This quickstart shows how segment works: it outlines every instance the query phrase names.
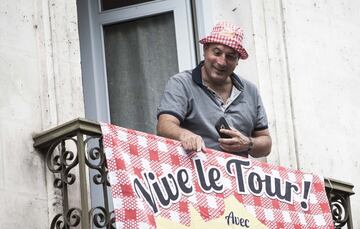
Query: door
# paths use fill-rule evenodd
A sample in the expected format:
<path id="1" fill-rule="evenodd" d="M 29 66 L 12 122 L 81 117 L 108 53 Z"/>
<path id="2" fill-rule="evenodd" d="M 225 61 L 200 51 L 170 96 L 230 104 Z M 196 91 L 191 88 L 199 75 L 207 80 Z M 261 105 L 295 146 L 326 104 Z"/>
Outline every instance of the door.
<path id="1" fill-rule="evenodd" d="M 149 1 L 139 0 L 135 1 L 115 0 L 78 0 L 78 13 L 81 59 L 86 118 L 93 120 L 109 122 L 124 127 L 155 134 L 156 116 L 156 109 L 168 78 L 178 72 L 195 67 L 195 58 L 190 5 L 190 0 L 167 0 Z M 111 195 L 109 190 L 105 194 L 101 186 L 90 182 L 91 207 L 105 206 L 103 195 Z M 89 181 L 99 173 L 95 170 L 90 168 Z M 88 157 L 92 164 L 96 165 L 100 163 L 100 159 L 92 159 Z"/>
<path id="2" fill-rule="evenodd" d="M 104 0 L 78 0 L 80 40 L 86 117 L 92 120 L 110 122 L 117 125 L 150 133 L 155 133 L 156 119 L 156 109 L 167 80 L 172 75 L 180 71 L 190 69 L 195 66 L 195 57 L 192 27 L 190 0 L 126 1 Z"/>

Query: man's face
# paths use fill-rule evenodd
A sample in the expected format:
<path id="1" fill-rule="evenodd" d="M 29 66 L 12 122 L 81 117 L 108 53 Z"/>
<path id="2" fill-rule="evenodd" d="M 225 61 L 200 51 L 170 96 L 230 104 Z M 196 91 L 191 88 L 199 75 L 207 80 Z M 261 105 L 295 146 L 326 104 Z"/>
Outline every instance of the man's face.
<path id="1" fill-rule="evenodd" d="M 239 55 L 235 50 L 227 46 L 220 44 L 208 44 L 204 46 L 204 67 L 207 79 L 212 81 L 215 83 L 223 83 L 230 75 L 234 70 L 238 63 Z"/>

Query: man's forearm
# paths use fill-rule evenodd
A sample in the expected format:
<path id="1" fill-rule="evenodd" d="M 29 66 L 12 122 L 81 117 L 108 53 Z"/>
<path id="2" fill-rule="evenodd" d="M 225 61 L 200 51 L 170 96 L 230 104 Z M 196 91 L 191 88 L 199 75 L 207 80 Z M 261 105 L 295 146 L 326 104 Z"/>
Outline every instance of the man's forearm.
<path id="1" fill-rule="evenodd" d="M 165 121 L 163 122 L 159 122 L 157 126 L 157 135 L 164 137 L 169 138 L 180 141 L 183 134 L 190 131 L 187 130 L 181 127 L 175 123 L 169 121 Z"/>
<path id="2" fill-rule="evenodd" d="M 180 126 L 180 121 L 175 117 L 171 115 L 165 114 L 161 115 L 160 115 L 157 126 L 157 134 L 160 136 L 180 141 L 185 150 L 190 151 L 196 151 L 205 150 L 205 147 L 204 142 L 201 136 L 197 135 L 190 131 L 181 127 Z"/>
<path id="3" fill-rule="evenodd" d="M 270 151 L 271 151 L 272 141 L 270 136 L 258 136 L 256 137 L 252 137 L 253 145 L 252 151 L 250 153 L 251 156 L 256 158 L 260 157 L 264 157 L 268 155 L 269 155 Z"/>

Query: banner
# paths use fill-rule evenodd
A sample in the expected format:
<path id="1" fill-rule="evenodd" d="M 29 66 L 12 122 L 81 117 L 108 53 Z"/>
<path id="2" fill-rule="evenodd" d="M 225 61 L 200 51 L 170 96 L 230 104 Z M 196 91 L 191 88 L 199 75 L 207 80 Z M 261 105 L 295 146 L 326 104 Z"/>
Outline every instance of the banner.
<path id="1" fill-rule="evenodd" d="M 166 229 L 189 228 L 296 228 L 333 228 L 332 217 L 325 191 L 323 178 L 316 175 L 269 164 L 210 149 L 205 153 L 187 153 L 182 148 L 180 142 L 108 124 L 102 123 L 103 143 L 106 156 L 115 212 L 117 229 L 124 228 L 162 228 Z"/>

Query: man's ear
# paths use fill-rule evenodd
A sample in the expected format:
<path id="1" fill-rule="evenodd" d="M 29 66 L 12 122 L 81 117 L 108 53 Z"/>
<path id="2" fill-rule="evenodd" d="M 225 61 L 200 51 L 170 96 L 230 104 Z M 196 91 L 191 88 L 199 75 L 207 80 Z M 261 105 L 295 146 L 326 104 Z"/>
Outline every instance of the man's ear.
<path id="1" fill-rule="evenodd" d="M 209 45 L 205 43 L 204 45 L 203 43 L 203 57 L 205 57 L 205 53 L 206 49 L 210 46 Z"/>
<path id="2" fill-rule="evenodd" d="M 203 46 L 203 51 L 205 51 L 209 46 L 209 44 L 205 43 Z"/>

